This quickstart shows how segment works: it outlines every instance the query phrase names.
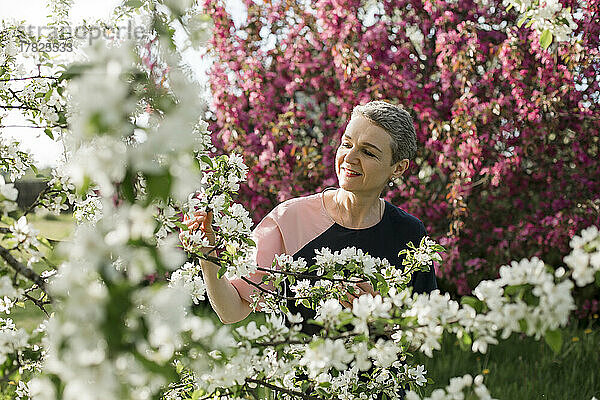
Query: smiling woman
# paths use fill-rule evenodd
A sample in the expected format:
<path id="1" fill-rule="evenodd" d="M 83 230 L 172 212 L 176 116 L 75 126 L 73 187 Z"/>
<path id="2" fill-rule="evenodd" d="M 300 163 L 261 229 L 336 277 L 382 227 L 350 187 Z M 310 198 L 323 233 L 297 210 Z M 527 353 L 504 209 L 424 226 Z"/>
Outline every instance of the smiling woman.
<path id="1" fill-rule="evenodd" d="M 397 267 L 402 266 L 402 259 L 398 254 L 411 242 L 417 246 L 426 231 L 423 222 L 379 197 L 389 180 L 402 176 L 416 152 L 416 136 L 411 117 L 403 108 L 381 101 L 375 101 L 355 107 L 336 154 L 335 166 L 340 188 L 327 188 L 323 192 L 288 200 L 275 207 L 254 229 L 252 237 L 257 246 L 256 261 L 258 266 L 270 268 L 277 254 L 286 254 L 309 261 L 314 258 L 316 250 L 327 247 L 333 252 L 352 246 L 374 257 L 384 258 Z M 207 260 L 202 260 L 202 267 L 208 295 L 211 304 L 223 322 L 230 323 L 242 320 L 251 312 L 251 297 L 258 289 L 244 280 L 230 280 L 217 277 L 218 266 Z M 198 212 L 193 219 L 185 220 L 191 231 L 202 230 L 208 239 L 214 239 L 211 213 Z M 434 271 L 414 273 L 411 284 L 416 292 L 429 292 L 437 287 Z M 289 311 L 301 314 L 305 321 L 314 317 L 309 309 L 288 304 Z M 368 283 L 358 286 L 358 294 L 374 292 Z M 319 329 L 306 322 L 303 327 L 304 333 L 315 333 Z M 257 284 L 261 284 L 263 273 L 257 272 L 249 277 Z"/>

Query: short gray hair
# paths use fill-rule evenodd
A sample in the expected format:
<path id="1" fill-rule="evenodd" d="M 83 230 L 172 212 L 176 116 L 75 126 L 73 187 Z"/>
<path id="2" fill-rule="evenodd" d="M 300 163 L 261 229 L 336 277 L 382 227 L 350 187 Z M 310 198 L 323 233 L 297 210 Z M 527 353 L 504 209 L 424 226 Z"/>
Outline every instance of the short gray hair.
<path id="1" fill-rule="evenodd" d="M 411 160 L 415 157 L 417 149 L 416 133 L 414 127 L 412 118 L 408 112 L 403 108 L 384 101 L 377 100 L 361 105 L 355 106 L 352 112 L 352 117 L 359 115 L 364 117 L 371 122 L 385 130 L 391 137 L 392 163 L 393 164 L 403 159 L 407 159 Z"/>

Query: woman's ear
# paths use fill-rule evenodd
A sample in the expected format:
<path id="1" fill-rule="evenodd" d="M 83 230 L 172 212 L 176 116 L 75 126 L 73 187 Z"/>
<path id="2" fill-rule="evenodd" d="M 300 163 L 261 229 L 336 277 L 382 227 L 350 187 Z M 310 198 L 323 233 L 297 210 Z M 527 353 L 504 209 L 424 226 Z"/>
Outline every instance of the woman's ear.
<path id="1" fill-rule="evenodd" d="M 407 159 L 402 159 L 393 166 L 392 178 L 394 179 L 398 178 L 403 175 L 404 172 L 408 169 L 409 165 L 409 160 Z"/>

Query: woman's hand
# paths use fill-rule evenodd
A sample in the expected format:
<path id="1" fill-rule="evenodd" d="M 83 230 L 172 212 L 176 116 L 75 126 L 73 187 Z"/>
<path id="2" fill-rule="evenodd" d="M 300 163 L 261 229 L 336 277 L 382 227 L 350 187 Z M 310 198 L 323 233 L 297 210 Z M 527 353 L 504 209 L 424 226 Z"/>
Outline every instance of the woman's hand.
<path id="1" fill-rule="evenodd" d="M 213 212 L 196 211 L 191 217 L 187 214 L 184 215 L 183 223 L 188 227 L 188 231 L 182 230 L 180 231 L 179 238 L 185 250 L 192 252 L 201 251 L 202 253 L 206 253 L 210 252 L 215 244 L 215 233 L 212 227 Z"/>
<path id="2" fill-rule="evenodd" d="M 348 302 L 344 301 L 339 302 L 341 305 L 347 308 L 352 309 L 352 304 L 355 299 L 365 294 L 370 294 L 374 296 L 379 293 L 375 292 L 372 286 L 369 282 L 361 282 L 354 285 L 354 294 L 348 293 Z"/>

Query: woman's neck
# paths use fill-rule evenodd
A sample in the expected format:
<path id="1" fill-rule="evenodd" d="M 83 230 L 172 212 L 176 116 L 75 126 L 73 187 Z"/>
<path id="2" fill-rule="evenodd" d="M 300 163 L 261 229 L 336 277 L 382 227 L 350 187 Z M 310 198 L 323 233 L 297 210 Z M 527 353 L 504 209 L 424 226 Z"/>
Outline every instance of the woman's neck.
<path id="1" fill-rule="evenodd" d="M 382 206 L 378 194 L 363 194 L 351 192 L 338 188 L 332 198 L 332 210 L 335 216 L 336 221 L 343 226 L 354 228 L 368 227 L 374 225 L 380 221 L 382 214 Z"/>

